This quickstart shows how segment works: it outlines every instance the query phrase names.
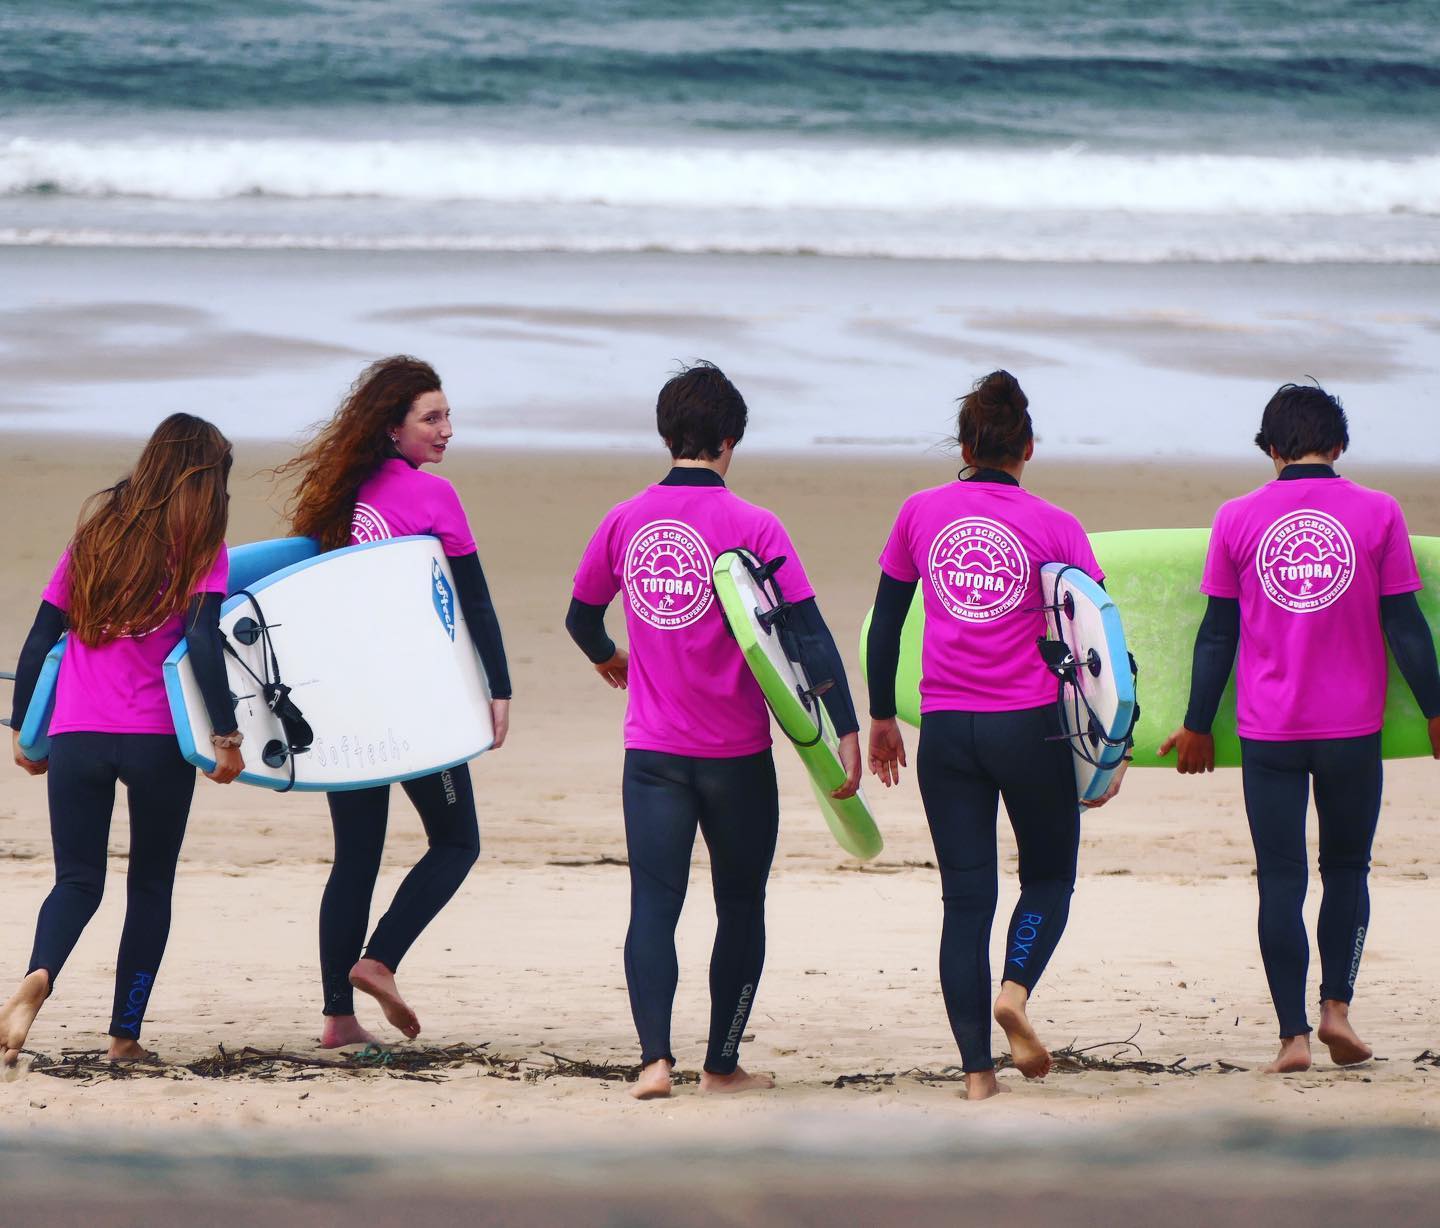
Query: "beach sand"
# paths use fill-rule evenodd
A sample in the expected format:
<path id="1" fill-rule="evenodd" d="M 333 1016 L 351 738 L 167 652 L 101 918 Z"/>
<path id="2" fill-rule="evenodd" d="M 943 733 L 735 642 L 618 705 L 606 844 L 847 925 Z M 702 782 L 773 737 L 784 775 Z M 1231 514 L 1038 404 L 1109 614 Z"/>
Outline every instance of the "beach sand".
<path id="1" fill-rule="evenodd" d="M 912 1074 L 956 1065 L 935 975 L 941 896 L 912 769 L 897 790 L 868 786 L 887 844 L 878 862 L 861 868 L 831 842 L 793 754 L 778 746 L 783 825 L 769 896 L 769 955 L 742 1059 L 777 1075 L 774 1092 L 708 1101 L 684 1085 L 670 1103 L 634 1104 L 616 1079 L 554 1077 L 555 1057 L 627 1064 L 637 1057 L 620 964 L 628 897 L 619 797 L 621 696 L 601 685 L 562 629 L 571 571 L 605 508 L 665 471 L 663 454 L 460 451 L 443 465 L 467 504 L 504 626 L 516 690 L 510 743 L 474 764 L 484 850 L 466 885 L 412 951 L 399 976 L 432 1045 L 485 1043 L 502 1067 L 462 1066 L 436 1083 L 332 1072 L 302 1083 L 190 1075 L 81 1082 L 34 1074 L 0 1086 L 0 1125 L 19 1156 L 30 1139 L 81 1137 L 172 1151 L 211 1131 L 284 1155 L 325 1147 L 353 1157 L 402 1150 L 454 1158 L 430 1187 L 469 1190 L 483 1173 L 509 1172 L 507 1190 L 526 1189 L 525 1164 L 495 1158 L 504 1147 L 534 1157 L 704 1153 L 774 1145 L 842 1158 L 888 1145 L 917 1156 L 930 1145 L 1014 1146 L 1039 1165 L 1051 1145 L 1069 1149 L 1234 1121 L 1263 1141 L 1311 1126 L 1428 1127 L 1440 1124 L 1440 1065 L 1416 1058 L 1440 1047 L 1438 765 L 1427 760 L 1390 763 L 1373 873 L 1374 915 L 1354 1016 L 1378 1060 L 1342 1073 L 1321 1058 L 1309 1074 L 1274 1079 L 1255 1072 L 1274 1052 L 1276 1030 L 1256 947 L 1253 866 L 1236 771 L 1191 780 L 1163 771 L 1132 771 L 1118 800 L 1087 817 L 1069 930 L 1033 1002 L 1034 1019 L 1047 1042 L 1191 1070 L 1056 1072 L 1041 1083 L 1001 1074 L 1014 1093 L 980 1107 Z M 332 845 L 324 800 L 200 782 L 180 871 L 172 936 L 143 1037 L 167 1062 L 185 1063 L 244 1046 L 315 1054 L 320 1021 L 315 919 Z M 903 463 L 747 455 L 742 447 L 731 473 L 732 489 L 777 511 L 793 532 L 861 695 L 855 640 L 877 576 L 874 561 L 902 497 L 952 476 L 953 462 L 935 453 Z M 119 477 L 136 451 L 131 443 L 7 435 L 0 492 L 0 654 L 12 662 L 83 497 Z M 1208 524 L 1217 503 L 1266 479 L 1268 465 L 1046 464 L 1042 453 L 1026 476 L 1031 488 L 1075 511 L 1090 529 Z M 124 804 L 116 809 L 109 891 L 31 1035 L 30 1048 L 48 1055 L 102 1047 L 123 898 Z M 18 980 L 51 873 L 44 780 L 0 772 L 0 986 Z M 696 1070 L 703 1053 L 706 954 L 713 925 L 702 845 L 679 938 L 682 973 L 674 1029 L 681 1070 Z M 283 455 L 273 446 L 243 445 L 236 458 L 230 542 L 282 532 L 266 468 Z M 1429 469 L 1346 470 L 1399 496 L 1415 533 L 1440 533 L 1440 489 Z M 424 846 L 418 820 L 397 790 L 377 911 Z M 1216 1197 L 1215 1177 L 1245 1145 L 1215 1148 L 1189 1175 Z M 1015 900 L 1014 846 L 1002 820 L 1001 917 Z M 362 1020 L 398 1041 L 362 998 Z"/>

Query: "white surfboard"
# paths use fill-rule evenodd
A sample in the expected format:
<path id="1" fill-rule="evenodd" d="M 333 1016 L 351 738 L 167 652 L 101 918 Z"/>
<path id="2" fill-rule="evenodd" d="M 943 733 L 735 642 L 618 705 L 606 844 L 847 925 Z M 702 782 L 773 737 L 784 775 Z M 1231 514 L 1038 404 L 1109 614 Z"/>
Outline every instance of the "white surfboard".
<path id="1" fill-rule="evenodd" d="M 228 591 L 232 593 L 253 583 L 273 572 L 319 553 L 318 543 L 307 537 L 291 537 L 243 544 L 230 548 Z M 45 659 L 20 729 L 20 750 L 32 761 L 45 760 L 49 753 L 49 725 L 53 712 L 61 663 L 66 647 L 67 638 L 63 635 Z"/>
<path id="2" fill-rule="evenodd" d="M 1135 675 L 1118 608 L 1103 588 L 1078 567 L 1051 562 L 1041 568 L 1042 592 L 1046 609 L 1047 641 L 1042 641 L 1042 654 L 1060 678 L 1060 700 L 1063 727 L 1072 746 L 1079 799 L 1085 802 L 1103 795 L 1123 760 L 1136 712 Z"/>
<path id="3" fill-rule="evenodd" d="M 418 777 L 462 764 L 493 745 L 489 686 L 458 603 L 449 564 L 437 539 L 427 536 L 390 539 L 332 551 L 271 574 L 224 602 L 219 626 L 234 653 L 225 659 L 247 766 L 238 780 L 264 787 L 316 791 L 350 790 Z M 209 722 L 183 641 L 165 662 L 166 683 L 181 749 L 187 760 L 207 770 L 214 766 Z M 285 726 L 266 704 L 266 685 L 280 682 L 314 734 L 309 746 L 292 754 Z"/>

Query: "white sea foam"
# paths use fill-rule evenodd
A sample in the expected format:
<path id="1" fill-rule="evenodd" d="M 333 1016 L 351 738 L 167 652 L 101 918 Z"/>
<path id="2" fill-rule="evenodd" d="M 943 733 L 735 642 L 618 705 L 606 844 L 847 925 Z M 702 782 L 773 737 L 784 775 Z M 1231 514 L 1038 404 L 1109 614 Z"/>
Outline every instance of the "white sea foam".
<path id="1" fill-rule="evenodd" d="M 472 139 L 386 141 L 305 139 L 290 137 L 95 140 L 18 136 L 0 141 L 0 196 L 39 192 L 82 197 L 127 197 L 198 203 L 259 196 L 295 199 L 355 198 L 539 206 L 596 206 L 677 210 L 835 211 L 962 215 L 972 210 L 1023 212 L 1115 212 L 1129 215 L 1282 216 L 1370 216 L 1400 214 L 1440 216 L 1440 155 L 1390 158 L 1320 154 L 1282 158 L 1252 155 L 1098 153 L 1081 148 L 1039 151 L 920 147 L 756 146 L 501 143 Z"/>

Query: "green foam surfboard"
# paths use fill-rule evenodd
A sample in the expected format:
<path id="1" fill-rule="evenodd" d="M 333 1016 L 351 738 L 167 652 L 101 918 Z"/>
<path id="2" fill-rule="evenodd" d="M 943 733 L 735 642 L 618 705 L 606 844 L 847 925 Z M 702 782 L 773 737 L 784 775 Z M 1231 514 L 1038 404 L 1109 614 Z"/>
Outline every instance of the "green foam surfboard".
<path id="1" fill-rule="evenodd" d="M 1120 610 L 1129 647 L 1139 665 L 1137 695 L 1142 714 L 1135 731 L 1134 766 L 1174 766 L 1174 756 L 1161 761 L 1155 753 L 1163 739 L 1182 724 L 1188 701 L 1193 643 L 1208 600 L 1198 591 L 1209 539 L 1209 529 L 1157 529 L 1093 533 L 1090 540 L 1106 577 L 1106 587 Z M 1391 659 L 1381 750 L 1386 759 L 1430 756 L 1427 722 Z M 919 725 L 919 682 L 924 620 L 923 595 L 919 587 L 904 627 L 896 690 L 898 716 L 911 725 Z M 1440 647 L 1440 537 L 1415 536 L 1411 539 L 1424 586 L 1417 598 Z M 1233 675 L 1226 689 L 1214 727 L 1217 766 L 1239 766 Z M 860 655 L 864 665 L 870 618 L 868 613 L 861 630 Z"/>
<path id="2" fill-rule="evenodd" d="M 716 560 L 713 573 L 716 592 L 726 619 L 750 669 L 756 679 L 781 730 L 791 742 L 809 774 L 814 795 L 833 837 L 842 848 L 863 861 L 879 854 L 884 844 L 863 792 L 841 801 L 829 795 L 845 783 L 846 775 L 836 753 L 837 739 L 822 702 L 809 693 L 803 667 L 789 657 L 781 643 L 778 624 L 767 622 L 764 616 L 777 606 L 775 586 L 756 576 L 759 568 L 763 577 L 762 563 L 745 551 L 727 551 Z"/>

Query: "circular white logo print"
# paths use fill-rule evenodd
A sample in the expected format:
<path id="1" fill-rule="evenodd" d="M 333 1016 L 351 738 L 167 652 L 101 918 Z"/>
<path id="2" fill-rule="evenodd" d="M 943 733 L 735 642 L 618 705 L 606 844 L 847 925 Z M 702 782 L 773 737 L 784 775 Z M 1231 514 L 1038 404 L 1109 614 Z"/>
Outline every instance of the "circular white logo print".
<path id="1" fill-rule="evenodd" d="M 1294 613 L 1310 613 L 1326 608 L 1341 597 L 1354 578 L 1356 554 L 1352 539 L 1341 523 L 1325 513 L 1312 510 L 1301 510 L 1277 519 L 1263 534 L 1256 552 L 1256 570 L 1265 595 L 1277 605 Z"/>
<path id="2" fill-rule="evenodd" d="M 390 539 L 393 535 L 385 519 L 377 509 L 368 504 L 357 502 L 352 514 L 351 535 L 355 544 L 363 544 L 371 542 Z"/>
<path id="3" fill-rule="evenodd" d="M 625 551 L 624 584 L 631 607 L 643 621 L 658 629 L 671 630 L 687 626 L 699 619 L 710 607 L 714 599 L 712 579 L 713 559 L 704 541 L 694 529 L 680 521 L 663 520 L 650 523 L 636 533 Z"/>
<path id="4" fill-rule="evenodd" d="M 985 621 L 999 617 L 1014 609 L 1027 592 L 1030 575 L 1030 561 L 1017 537 L 1004 525 L 984 517 L 968 517 L 952 522 L 935 537 L 928 555 L 928 569 L 931 582 L 944 608 L 955 618 L 970 621 Z"/>

